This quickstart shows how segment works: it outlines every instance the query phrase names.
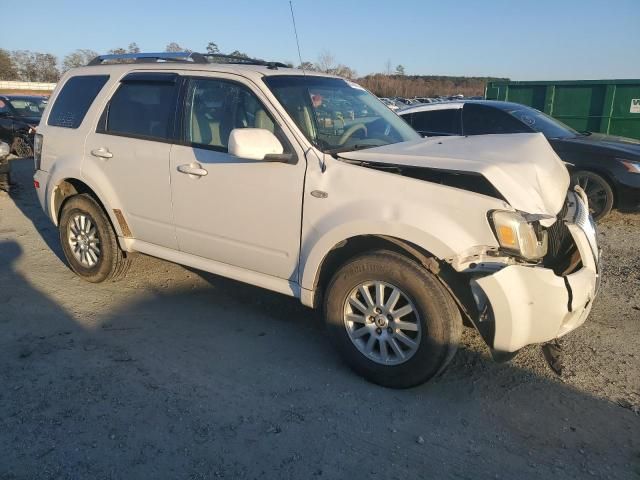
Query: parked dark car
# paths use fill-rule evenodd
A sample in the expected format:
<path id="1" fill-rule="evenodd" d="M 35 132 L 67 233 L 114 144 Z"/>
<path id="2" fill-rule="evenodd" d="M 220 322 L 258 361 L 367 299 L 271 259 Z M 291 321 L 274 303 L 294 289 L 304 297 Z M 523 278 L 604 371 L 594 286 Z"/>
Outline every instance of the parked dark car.
<path id="1" fill-rule="evenodd" d="M 531 107 L 509 102 L 485 100 L 475 101 L 462 100 L 457 101 L 423 105 L 407 108 L 398 112 L 414 129 L 424 136 L 501 134 L 538 132 L 543 133 L 560 158 L 566 163 L 574 183 L 582 186 L 588 196 L 592 215 L 597 220 L 603 218 L 614 208 L 623 211 L 636 211 L 640 209 L 640 140 L 586 132 L 579 132 L 559 121 Z"/>
<path id="2" fill-rule="evenodd" d="M 13 95 L 0 95 L 0 141 L 3 141 L 10 145 L 12 152 L 21 157 L 27 157 L 32 155 L 33 151 L 33 141 L 36 128 L 39 122 L 47 102 L 47 97 L 41 96 Z"/>

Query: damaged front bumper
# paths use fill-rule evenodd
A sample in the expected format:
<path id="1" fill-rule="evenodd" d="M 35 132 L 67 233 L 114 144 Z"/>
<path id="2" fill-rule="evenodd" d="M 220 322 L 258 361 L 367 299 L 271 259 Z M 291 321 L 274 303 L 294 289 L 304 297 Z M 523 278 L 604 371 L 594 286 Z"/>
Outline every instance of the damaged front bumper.
<path id="1" fill-rule="evenodd" d="M 584 323 L 590 311 L 599 286 L 600 274 L 600 253 L 597 246 L 595 228 L 589 215 L 586 202 L 578 194 L 570 193 L 568 199 L 569 210 L 564 220 L 579 253 L 580 262 L 570 274 L 558 275 L 550 268 L 520 264 L 507 266 L 492 274 L 472 279 L 471 286 L 478 309 L 480 313 L 476 326 L 494 352 L 499 354 L 513 352 L 529 344 L 546 342 L 566 334 Z"/>

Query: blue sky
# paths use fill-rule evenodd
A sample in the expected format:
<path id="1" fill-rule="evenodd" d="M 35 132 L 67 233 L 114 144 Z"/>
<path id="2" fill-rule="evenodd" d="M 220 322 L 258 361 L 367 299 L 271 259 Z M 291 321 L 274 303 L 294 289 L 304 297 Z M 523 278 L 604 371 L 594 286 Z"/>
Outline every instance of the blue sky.
<path id="1" fill-rule="evenodd" d="M 408 74 L 503 76 L 521 80 L 551 79 L 640 78 L 640 0 L 483 0 L 397 0 L 389 1 L 339 0 L 295 0 L 294 5 L 303 58 L 314 62 L 323 50 L 330 51 L 338 61 L 352 67 L 360 74 L 384 71 L 387 60 L 405 66 Z M 0 47 L 11 50 L 22 49 L 51 52 L 61 57 L 77 48 L 87 48 L 102 52 L 135 41 L 145 51 L 163 50 L 167 43 L 174 41 L 193 50 L 204 51 L 208 41 L 215 41 L 224 52 L 236 49 L 257 57 L 298 63 L 288 0 L 253 1 L 245 0 L 224 1 L 204 0 L 157 1 L 137 0 L 62 0 L 57 2 L 29 0 L 30 15 L 7 15 L 0 34 Z M 26 21 L 12 22 L 17 16 Z"/>

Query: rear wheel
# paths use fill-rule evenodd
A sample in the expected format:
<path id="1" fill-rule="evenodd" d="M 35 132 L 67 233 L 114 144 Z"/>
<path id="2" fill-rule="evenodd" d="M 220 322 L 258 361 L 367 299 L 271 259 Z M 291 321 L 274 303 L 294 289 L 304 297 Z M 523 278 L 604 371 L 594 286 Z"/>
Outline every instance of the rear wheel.
<path id="1" fill-rule="evenodd" d="M 612 188 L 605 178 L 593 172 L 587 171 L 578 171 L 572 174 L 572 183 L 581 187 L 585 192 L 588 198 L 590 213 L 596 221 L 605 217 L 611 212 L 614 201 L 614 194 Z"/>
<path id="2" fill-rule="evenodd" d="M 423 383 L 442 371 L 456 352 L 462 329 L 462 323 L 458 308 L 448 292 L 432 274 L 412 260 L 391 251 L 376 251 L 359 257 L 346 264 L 336 272 L 328 287 L 325 299 L 325 318 L 329 333 L 339 352 L 351 368 L 370 381 L 387 387 L 406 388 Z"/>
<path id="3" fill-rule="evenodd" d="M 70 198 L 64 203 L 60 217 L 59 230 L 60 239 L 65 256 L 72 270 L 82 278 L 93 283 L 97 283 L 110 279 L 116 279 L 124 276 L 130 265 L 131 259 L 119 248 L 116 235 L 110 222 L 104 211 L 94 198 L 86 194 L 79 194 Z"/>

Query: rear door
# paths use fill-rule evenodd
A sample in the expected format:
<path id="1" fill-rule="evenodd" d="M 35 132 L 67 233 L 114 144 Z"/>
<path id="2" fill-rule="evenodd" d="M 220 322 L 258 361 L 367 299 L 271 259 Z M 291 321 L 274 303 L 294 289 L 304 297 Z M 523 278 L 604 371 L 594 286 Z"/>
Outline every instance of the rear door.
<path id="1" fill-rule="evenodd" d="M 112 208 L 120 211 L 115 213 L 116 217 L 123 216 L 131 232 L 124 232 L 126 236 L 169 248 L 178 248 L 172 221 L 171 196 L 169 172 L 169 160 L 174 129 L 176 105 L 180 78 L 176 73 L 148 72 L 133 72 L 125 76 L 120 82 L 101 115 L 96 131 L 88 136 L 85 147 L 85 160 L 82 171 L 88 178 L 101 178 Z"/>
<path id="2" fill-rule="evenodd" d="M 287 136 L 277 115 L 259 90 L 239 77 L 220 74 L 217 78 L 190 78 L 185 89 L 181 130 L 182 145 L 174 145 L 171 154 L 171 182 L 174 218 L 180 250 L 187 253 L 295 282 L 300 244 L 303 187 L 306 165 L 303 153 L 292 138 Z M 231 130 L 237 128 L 263 128 L 272 131 L 283 144 L 285 153 L 293 153 L 292 163 L 271 163 L 234 157 L 228 153 L 228 141 Z M 197 176 L 181 172 L 187 166 L 198 169 L 202 174 Z"/>

